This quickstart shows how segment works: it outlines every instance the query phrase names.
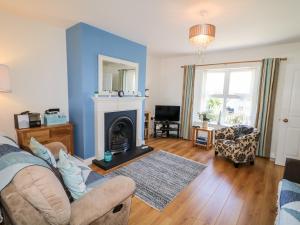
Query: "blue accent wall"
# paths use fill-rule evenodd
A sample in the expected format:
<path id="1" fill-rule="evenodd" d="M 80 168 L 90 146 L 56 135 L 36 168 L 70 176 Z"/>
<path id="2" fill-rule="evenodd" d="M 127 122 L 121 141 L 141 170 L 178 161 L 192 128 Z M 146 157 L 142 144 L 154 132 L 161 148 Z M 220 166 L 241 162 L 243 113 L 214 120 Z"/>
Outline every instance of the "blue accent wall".
<path id="1" fill-rule="evenodd" d="M 98 91 L 98 55 L 104 55 L 134 62 L 139 64 L 139 89 L 144 97 L 146 69 L 146 60 L 147 50 L 146 46 L 134 42 L 97 28 L 84 23 L 79 23 L 66 30 L 67 52 L 68 80 L 69 114 L 70 122 L 74 124 L 74 139 L 75 155 L 85 159 L 95 156 L 94 107 L 92 98 L 95 91 Z"/>

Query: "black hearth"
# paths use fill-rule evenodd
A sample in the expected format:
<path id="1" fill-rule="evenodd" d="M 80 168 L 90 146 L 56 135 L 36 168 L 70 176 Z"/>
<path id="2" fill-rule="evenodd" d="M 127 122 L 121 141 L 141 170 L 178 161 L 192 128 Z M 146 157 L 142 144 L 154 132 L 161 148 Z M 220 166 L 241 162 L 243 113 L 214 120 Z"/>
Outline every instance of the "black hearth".
<path id="1" fill-rule="evenodd" d="M 105 151 L 111 151 L 113 155 L 111 162 L 106 162 L 103 160 L 93 160 L 93 163 L 102 168 L 106 170 L 121 164 L 134 158 L 153 150 L 151 147 L 145 146 L 136 146 L 136 134 L 137 114 L 137 110 L 131 110 L 127 111 L 123 111 L 104 113 L 105 124 L 104 130 L 105 136 Z"/>

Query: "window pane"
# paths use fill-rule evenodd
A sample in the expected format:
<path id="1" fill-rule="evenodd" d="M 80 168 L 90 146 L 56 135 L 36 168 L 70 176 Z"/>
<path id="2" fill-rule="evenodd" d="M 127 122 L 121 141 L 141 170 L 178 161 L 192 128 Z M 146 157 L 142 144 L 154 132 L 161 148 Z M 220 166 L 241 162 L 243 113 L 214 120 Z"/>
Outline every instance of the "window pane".
<path id="1" fill-rule="evenodd" d="M 221 98 L 217 98 L 207 97 L 205 100 L 205 104 L 203 110 L 199 113 L 201 113 L 205 112 L 210 120 L 210 122 L 215 123 L 217 123 L 219 119 L 220 113 L 223 107 L 223 99 Z"/>
<path id="2" fill-rule="evenodd" d="M 223 94 L 224 82 L 225 73 L 223 72 L 207 72 L 206 81 L 206 93 L 207 95 L 218 94 Z"/>
<path id="3" fill-rule="evenodd" d="M 254 77 L 254 75 L 253 70 L 241 70 L 239 71 L 234 71 L 230 72 L 229 95 L 243 94 L 250 94 L 251 90 L 252 80 Z"/>
<path id="4" fill-rule="evenodd" d="M 248 99 L 232 99 L 234 98 L 227 100 L 226 108 L 224 114 L 224 123 L 230 125 L 234 125 L 241 124 L 250 125 L 251 123 L 251 101 Z"/>

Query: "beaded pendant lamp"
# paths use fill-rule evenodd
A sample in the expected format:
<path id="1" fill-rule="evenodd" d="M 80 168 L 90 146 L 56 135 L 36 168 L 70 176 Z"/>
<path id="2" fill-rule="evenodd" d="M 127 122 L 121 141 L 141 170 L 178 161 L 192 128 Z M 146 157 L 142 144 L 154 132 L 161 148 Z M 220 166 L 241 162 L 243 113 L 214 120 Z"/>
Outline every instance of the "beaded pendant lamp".
<path id="1" fill-rule="evenodd" d="M 215 34 L 216 28 L 214 25 L 210 24 L 198 24 L 191 27 L 190 26 L 189 33 L 189 39 L 192 44 L 199 47 L 206 48 L 215 38 Z"/>

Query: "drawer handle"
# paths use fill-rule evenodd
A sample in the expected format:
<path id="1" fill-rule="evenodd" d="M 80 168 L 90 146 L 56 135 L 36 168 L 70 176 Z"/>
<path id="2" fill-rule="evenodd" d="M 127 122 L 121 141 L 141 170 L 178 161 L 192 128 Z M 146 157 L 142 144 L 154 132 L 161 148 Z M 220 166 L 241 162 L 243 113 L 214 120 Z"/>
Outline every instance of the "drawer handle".
<path id="1" fill-rule="evenodd" d="M 121 205 L 117 205 L 113 210 L 113 213 L 117 213 L 118 212 L 123 208 L 123 204 L 119 204 Z"/>

